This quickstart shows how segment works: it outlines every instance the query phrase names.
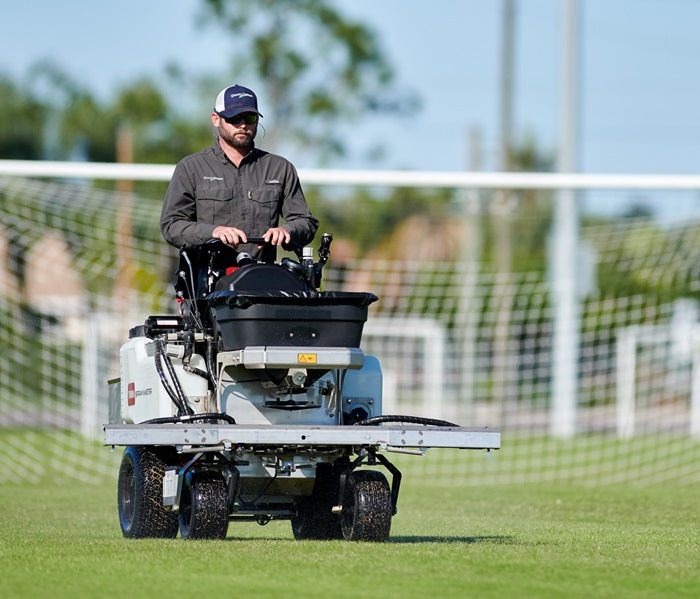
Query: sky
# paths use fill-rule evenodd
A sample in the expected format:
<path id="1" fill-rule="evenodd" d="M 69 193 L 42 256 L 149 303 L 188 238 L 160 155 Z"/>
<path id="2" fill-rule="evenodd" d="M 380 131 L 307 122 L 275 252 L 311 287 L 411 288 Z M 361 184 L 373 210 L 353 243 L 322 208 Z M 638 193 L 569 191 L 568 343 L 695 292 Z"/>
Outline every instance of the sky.
<path id="1" fill-rule="evenodd" d="M 579 71 L 577 170 L 593 173 L 697 174 L 700 170 L 700 67 L 696 58 L 700 55 L 700 0 L 579 0 Z M 358 151 L 334 168 L 398 168 L 457 171 L 474 167 L 486 170 L 499 170 L 500 106 L 501 0 L 438 0 L 428 4 L 414 0 L 336 0 L 342 11 L 369 24 L 378 34 L 382 46 L 396 70 L 398 87 L 415 91 L 422 100 L 422 111 L 407 119 L 369 117 L 344 129 L 348 138 L 368 145 L 381 139 L 387 147 L 384 161 L 369 163 Z M 0 73 L 19 81 L 36 61 L 49 58 L 102 97 L 137 77 L 160 73 L 167 62 L 176 62 L 187 72 L 215 73 L 229 62 L 230 44 L 217 28 L 199 28 L 194 24 L 200 0 L 124 0 L 106 3 L 82 0 L 20 2 L 0 0 Z M 543 150 L 555 156 L 560 138 L 563 0 L 516 0 L 513 127 L 516 140 L 532 135 Z M 684 202 L 698 204 L 697 194 Z M 201 107 L 206 116 L 210 106 Z"/>

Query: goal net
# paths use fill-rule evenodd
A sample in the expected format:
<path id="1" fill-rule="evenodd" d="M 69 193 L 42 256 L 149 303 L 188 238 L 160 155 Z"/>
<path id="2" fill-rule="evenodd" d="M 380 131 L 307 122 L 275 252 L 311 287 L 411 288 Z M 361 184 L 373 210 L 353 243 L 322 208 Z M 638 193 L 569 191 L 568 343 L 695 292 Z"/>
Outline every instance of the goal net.
<path id="1" fill-rule="evenodd" d="M 700 480 L 700 272 L 700 219 L 666 224 L 650 218 L 582 220 L 580 232 L 579 288 L 571 327 L 576 338 L 576 365 L 572 389 L 574 434 L 559 434 L 554 421 L 555 336 L 552 273 L 545 268 L 503 270 L 484 266 L 489 255 L 495 265 L 501 239 L 479 231 L 485 216 L 459 212 L 460 228 L 473 234 L 451 258 L 416 250 L 399 260 L 364 258 L 339 263 L 332 257 L 324 273 L 324 288 L 374 292 L 381 300 L 371 307 L 363 338 L 363 350 L 379 358 L 384 375 L 383 412 L 440 418 L 468 426 L 501 428 L 503 448 L 486 459 L 478 452 L 434 450 L 424 457 L 398 457 L 400 468 L 432 477 L 436 484 L 512 483 L 570 479 L 590 484 Z M 153 313 L 175 313 L 172 284 L 177 252 L 162 241 L 158 227 L 161 199 L 101 190 L 83 181 L 55 181 L 0 176 L 0 412 L 0 483 L 58 475 L 94 480 L 115 476 L 119 457 L 100 445 L 101 425 L 108 421 L 108 380 L 119 376 L 118 350 L 131 328 Z M 499 214 L 484 208 L 497 231 Z M 547 238 L 541 234 L 536 252 L 547 248 Z"/>

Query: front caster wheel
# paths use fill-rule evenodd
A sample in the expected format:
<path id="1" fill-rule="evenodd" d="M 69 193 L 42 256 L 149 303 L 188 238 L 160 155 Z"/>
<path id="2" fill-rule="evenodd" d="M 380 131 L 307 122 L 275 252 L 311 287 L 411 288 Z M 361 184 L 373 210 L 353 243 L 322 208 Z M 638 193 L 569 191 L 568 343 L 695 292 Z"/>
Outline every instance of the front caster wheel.
<path id="1" fill-rule="evenodd" d="M 302 499 L 297 506 L 297 513 L 292 519 L 292 529 L 295 540 L 328 540 L 341 539 L 342 535 L 339 518 L 332 513 L 332 503 L 319 501 L 315 498 L 311 497 Z"/>
<path id="2" fill-rule="evenodd" d="M 341 521 L 343 537 L 347 540 L 354 541 L 384 542 L 388 540 L 390 531 L 392 514 L 393 514 L 391 491 L 385 476 L 380 472 L 372 470 L 355 470 L 348 475 L 343 499 Z"/>
<path id="3" fill-rule="evenodd" d="M 181 537 L 185 539 L 224 539 L 227 533 L 228 525 L 227 490 L 225 479 L 220 474 L 201 472 L 199 473 L 191 473 L 186 476 L 179 511 L 179 525 Z"/>
<path id="4" fill-rule="evenodd" d="M 339 472 L 327 465 L 320 464 L 317 468 L 316 479 L 312 495 L 300 499 L 297 503 L 295 516 L 291 520 L 293 534 L 296 540 L 334 540 L 343 538 L 339 516 L 332 514 L 332 509 L 338 499 L 339 489 Z"/>
<path id="5" fill-rule="evenodd" d="M 174 538 L 177 533 L 177 516 L 162 505 L 163 481 L 166 464 L 161 454 L 153 448 L 142 446 L 128 446 L 124 452 L 119 472 L 118 485 L 118 509 L 121 529 L 125 538 Z"/>

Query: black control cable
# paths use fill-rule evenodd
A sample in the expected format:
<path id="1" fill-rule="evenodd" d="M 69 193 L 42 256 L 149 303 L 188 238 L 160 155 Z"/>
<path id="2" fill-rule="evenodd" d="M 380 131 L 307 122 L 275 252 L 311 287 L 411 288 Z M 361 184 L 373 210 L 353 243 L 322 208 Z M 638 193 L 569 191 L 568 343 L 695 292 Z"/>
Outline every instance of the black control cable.
<path id="1" fill-rule="evenodd" d="M 200 413 L 196 414 L 192 414 L 179 416 L 163 417 L 155 418 L 145 421 L 140 424 L 156 424 L 179 423 L 185 423 L 206 420 L 220 420 L 233 425 L 237 424 L 233 417 L 224 413 Z"/>
<path id="2" fill-rule="evenodd" d="M 444 427 L 458 427 L 459 425 L 443 420 L 422 417 L 401 415 L 382 415 L 355 422 L 355 425 L 366 426 L 371 426 L 389 422 Z"/>

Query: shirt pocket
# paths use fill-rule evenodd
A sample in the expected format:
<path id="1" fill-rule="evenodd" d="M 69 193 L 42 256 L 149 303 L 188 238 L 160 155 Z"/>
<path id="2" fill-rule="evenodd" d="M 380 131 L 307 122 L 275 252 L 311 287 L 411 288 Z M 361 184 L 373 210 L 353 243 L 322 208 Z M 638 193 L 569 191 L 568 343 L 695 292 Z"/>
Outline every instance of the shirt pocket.
<path id="1" fill-rule="evenodd" d="M 254 220 L 255 226 L 263 230 L 273 226 L 277 226 L 279 218 L 282 195 L 282 191 L 281 186 L 273 185 L 269 185 L 264 187 L 251 189 L 248 195 L 253 208 Z"/>
<path id="2" fill-rule="evenodd" d="M 231 209 L 233 194 L 233 188 L 217 187 L 205 187 L 196 189 L 196 199 L 197 221 L 211 224 L 222 225 L 228 225 L 231 218 Z"/>

